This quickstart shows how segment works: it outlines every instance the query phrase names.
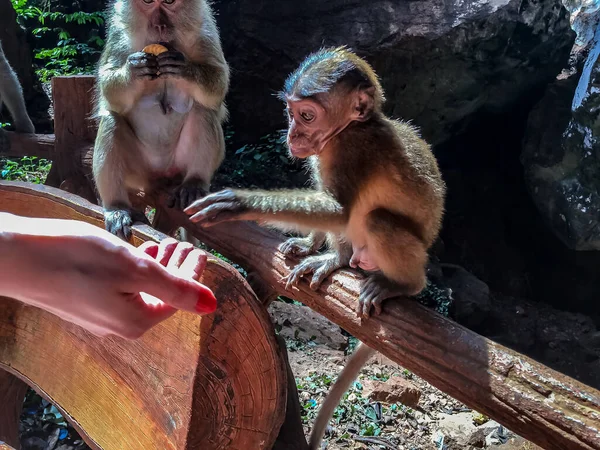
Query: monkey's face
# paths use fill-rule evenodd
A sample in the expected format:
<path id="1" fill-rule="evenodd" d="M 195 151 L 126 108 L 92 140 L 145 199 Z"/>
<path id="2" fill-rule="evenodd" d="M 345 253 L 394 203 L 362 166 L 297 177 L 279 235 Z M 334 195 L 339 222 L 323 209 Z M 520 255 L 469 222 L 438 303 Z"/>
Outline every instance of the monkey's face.
<path id="1" fill-rule="evenodd" d="M 299 99 L 295 98 L 287 98 L 287 110 L 289 126 L 287 138 L 287 143 L 292 157 L 304 158 L 321 153 L 330 139 L 339 133 L 349 122 L 344 110 L 336 105 L 329 104 L 322 99 L 318 101 L 312 98 Z"/>
<path id="2" fill-rule="evenodd" d="M 151 42 L 171 42 L 174 38 L 174 33 L 175 29 L 174 24 L 176 16 L 183 0 L 133 0 L 137 10 L 147 19 L 147 39 Z"/>

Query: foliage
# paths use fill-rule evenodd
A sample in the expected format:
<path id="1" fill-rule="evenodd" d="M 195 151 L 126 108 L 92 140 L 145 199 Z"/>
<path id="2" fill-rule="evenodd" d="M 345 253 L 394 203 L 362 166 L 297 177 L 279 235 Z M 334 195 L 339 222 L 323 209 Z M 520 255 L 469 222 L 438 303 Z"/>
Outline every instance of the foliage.
<path id="1" fill-rule="evenodd" d="M 11 181 L 22 181 L 40 184 L 44 182 L 49 172 L 51 165 L 51 161 L 45 159 L 34 157 L 25 157 L 21 158 L 0 158 L 0 179 Z"/>
<path id="2" fill-rule="evenodd" d="M 285 142 L 285 130 L 279 130 L 264 136 L 256 143 L 249 143 L 239 146 L 235 145 L 235 134 L 233 130 L 227 129 L 225 135 L 228 150 L 226 159 L 215 177 L 213 188 L 217 189 L 234 186 L 241 187 L 270 189 L 295 186 L 294 179 L 303 166 L 288 156 L 288 151 Z"/>
<path id="3" fill-rule="evenodd" d="M 11 0 L 17 15 L 17 20 L 19 24 L 29 30 L 33 38 L 34 46 L 34 58 L 40 61 L 36 72 L 42 81 L 47 82 L 54 76 L 87 73 L 92 73 L 99 54 L 104 44 L 101 34 L 105 20 L 104 12 L 100 11 L 94 12 L 75 11 L 69 12 L 58 11 L 59 4 L 53 6 L 50 0 L 43 0 L 38 6 L 39 0 Z M 52 46 L 46 47 L 46 42 Z"/>

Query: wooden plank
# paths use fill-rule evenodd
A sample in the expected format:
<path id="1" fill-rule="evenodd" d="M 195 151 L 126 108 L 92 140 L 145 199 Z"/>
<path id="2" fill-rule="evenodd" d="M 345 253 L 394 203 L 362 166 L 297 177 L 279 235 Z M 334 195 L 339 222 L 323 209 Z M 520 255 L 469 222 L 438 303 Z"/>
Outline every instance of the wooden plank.
<path id="1" fill-rule="evenodd" d="M 0 405 L 2 405 L 0 411 L 0 441 L 11 445 L 16 449 L 20 449 L 19 428 L 19 420 L 23 404 L 28 387 L 22 380 L 8 372 L 0 369 Z"/>
<path id="2" fill-rule="evenodd" d="M 76 75 L 56 77 L 52 78 L 52 89 L 54 112 L 55 156 L 52 167 L 46 183 L 51 186 L 59 187 L 62 182 L 76 175 L 80 175 L 80 159 L 73 156 L 79 154 L 82 147 L 92 146 L 95 139 L 97 127 L 93 118 L 93 94 L 95 86 L 95 76 Z"/>
<path id="3" fill-rule="evenodd" d="M 55 136 L 52 134 L 30 134 L 18 133 L 4 130 L 0 130 L 0 156 L 11 157 L 36 156 L 40 158 L 53 159 L 54 145 Z"/>
<path id="4" fill-rule="evenodd" d="M 600 392 L 518 353 L 481 336 L 417 303 L 407 299 L 386 302 L 383 315 L 361 321 L 354 312 L 363 276 L 352 270 L 340 270 L 327 280 L 318 291 L 312 291 L 305 282 L 292 291 L 286 291 L 283 279 L 298 260 L 286 259 L 277 249 L 283 239 L 282 235 L 248 222 L 225 223 L 215 227 L 204 229 L 192 225 L 183 213 L 167 208 L 170 220 L 180 226 L 185 226 L 201 241 L 260 277 L 263 284 L 278 294 L 296 299 L 318 312 L 391 359 L 470 407 L 486 414 L 525 438 L 547 449 L 600 449 Z M 146 196 L 149 203 L 165 205 L 166 195 L 159 198 Z"/>
<path id="5" fill-rule="evenodd" d="M 285 364 L 268 314 L 236 270 L 216 259 L 212 257 L 200 281 L 213 289 L 219 303 L 216 313 L 202 317 L 182 311 L 153 328 L 137 341 L 128 341 L 114 337 L 100 339 L 39 309 L 8 299 L 2 300 L 0 311 L 0 365 L 25 381 L 55 405 L 85 438 L 91 448 L 114 449 L 271 449 L 285 416 L 287 381 Z M 102 209 L 66 192 L 46 186 L 23 183 L 0 182 L 0 209 L 25 216 L 77 219 L 103 227 Z M 157 241 L 165 237 L 147 226 L 133 228 L 135 246 L 148 239 Z"/>

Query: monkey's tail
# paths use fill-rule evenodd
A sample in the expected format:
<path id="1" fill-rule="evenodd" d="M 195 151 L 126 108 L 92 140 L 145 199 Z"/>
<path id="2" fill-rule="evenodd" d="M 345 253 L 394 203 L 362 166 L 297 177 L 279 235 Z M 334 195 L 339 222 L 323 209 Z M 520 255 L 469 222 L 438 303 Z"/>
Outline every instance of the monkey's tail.
<path id="1" fill-rule="evenodd" d="M 328 423 L 332 416 L 335 409 L 339 404 L 344 394 L 357 377 L 360 371 L 375 351 L 361 342 L 352 355 L 326 397 L 314 422 L 309 441 L 309 450 L 315 450 L 319 449 Z"/>

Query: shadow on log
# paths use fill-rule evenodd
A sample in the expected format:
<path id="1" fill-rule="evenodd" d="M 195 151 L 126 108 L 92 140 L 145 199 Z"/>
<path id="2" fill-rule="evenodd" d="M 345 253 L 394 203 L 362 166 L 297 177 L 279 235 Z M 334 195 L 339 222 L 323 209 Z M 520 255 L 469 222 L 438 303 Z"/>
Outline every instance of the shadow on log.
<path id="1" fill-rule="evenodd" d="M 185 227 L 198 239 L 240 265 L 261 279 L 262 284 L 278 294 L 296 299 L 326 317 L 381 353 L 410 370 L 436 387 L 476 410 L 486 414 L 521 436 L 547 449 L 600 449 L 600 392 L 477 334 L 411 300 L 386 301 L 383 315 L 361 322 L 354 311 L 363 277 L 353 270 L 339 270 L 324 283 L 318 291 L 312 291 L 305 281 L 291 291 L 286 291 L 283 278 L 298 261 L 285 258 L 277 249 L 284 236 L 252 223 L 244 222 L 223 223 L 207 229 L 194 226 L 181 211 L 164 208 L 166 195 L 145 197 L 148 203 L 163 208 L 174 225 Z"/>
<path id="2" fill-rule="evenodd" d="M 211 258 L 200 281 L 213 289 L 219 303 L 216 313 L 202 317 L 181 311 L 153 328 L 135 342 L 114 337 L 99 339 L 79 327 L 65 322 L 53 315 L 10 299 L 1 299 L 0 320 L 0 366 L 25 381 L 60 410 L 77 429 L 93 449 L 264 449 L 271 449 L 284 419 L 287 393 L 286 367 L 269 316 L 237 271 L 219 260 Z M 0 209 L 24 216 L 75 219 L 103 226 L 101 208 L 63 191 L 45 186 L 20 183 L 0 182 Z M 145 226 L 134 228 L 135 246 L 146 240 L 161 240 L 164 236 Z"/>

